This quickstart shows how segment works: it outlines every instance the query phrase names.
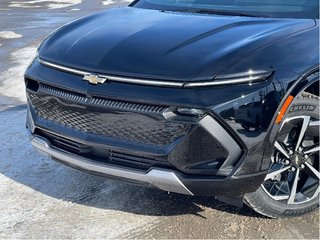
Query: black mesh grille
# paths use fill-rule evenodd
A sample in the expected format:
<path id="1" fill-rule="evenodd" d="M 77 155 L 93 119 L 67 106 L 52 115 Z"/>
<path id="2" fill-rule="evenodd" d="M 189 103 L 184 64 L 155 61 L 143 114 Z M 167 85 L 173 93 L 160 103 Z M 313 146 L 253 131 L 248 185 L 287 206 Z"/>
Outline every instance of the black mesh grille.
<path id="1" fill-rule="evenodd" d="M 140 112 L 156 114 L 162 113 L 166 108 L 165 106 L 153 105 L 143 104 L 124 101 L 120 101 L 103 98 L 95 97 L 87 97 L 85 94 L 73 92 L 48 85 L 44 84 L 40 84 L 40 91 L 45 92 L 51 95 L 78 102 L 103 107 L 121 110 L 137 112 Z"/>
<path id="2" fill-rule="evenodd" d="M 144 157 L 130 154 L 124 153 L 117 151 L 111 151 L 110 149 L 109 154 L 109 159 L 110 163 L 118 164 L 130 167 L 132 167 L 147 170 L 151 168 L 152 167 L 159 166 L 168 167 L 172 167 L 172 165 L 167 161 L 161 161 L 157 159 L 152 159 L 148 157 Z"/>
<path id="3" fill-rule="evenodd" d="M 117 111 L 106 103 L 110 100 L 102 99 L 105 104 L 99 103 L 98 98 L 94 98 L 97 103 L 92 107 L 80 104 L 76 104 L 73 102 L 83 101 L 86 97 L 76 93 L 72 96 L 72 92 L 62 90 L 57 93 L 53 93 L 48 95 L 47 91 L 43 92 L 33 93 L 29 92 L 28 95 L 30 102 L 36 114 L 43 119 L 54 122 L 60 125 L 87 133 L 95 134 L 110 138 L 133 142 L 159 146 L 167 146 L 179 137 L 187 134 L 192 126 L 189 124 L 168 122 L 160 117 L 160 114 L 156 115 L 154 114 L 156 110 L 149 109 L 150 115 L 133 112 L 124 110 L 123 108 L 137 109 L 139 112 L 138 104 L 130 103 L 132 105 L 127 105 L 118 101 L 113 101 L 117 107 Z M 56 95 L 62 96 L 60 99 Z"/>

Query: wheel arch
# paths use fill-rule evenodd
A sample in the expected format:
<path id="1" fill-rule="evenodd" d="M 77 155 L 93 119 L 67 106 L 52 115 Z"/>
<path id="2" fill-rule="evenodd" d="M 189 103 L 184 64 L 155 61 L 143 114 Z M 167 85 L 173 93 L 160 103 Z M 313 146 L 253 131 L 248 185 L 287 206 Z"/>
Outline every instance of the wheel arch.
<path id="1" fill-rule="evenodd" d="M 264 145 L 265 147 L 263 153 L 263 157 L 260 170 L 264 171 L 270 168 L 270 157 L 272 153 L 275 138 L 280 128 L 282 120 L 286 114 L 286 110 L 290 108 L 295 99 L 301 92 L 306 91 L 313 94 L 319 96 L 319 80 L 320 82 L 319 73 L 319 65 L 317 65 L 307 70 L 296 79 L 288 88 L 288 89 L 279 105 L 271 122 L 265 140 Z M 280 122 L 277 121 L 281 112 L 283 115 Z M 282 113 L 282 109 L 284 112 Z"/>

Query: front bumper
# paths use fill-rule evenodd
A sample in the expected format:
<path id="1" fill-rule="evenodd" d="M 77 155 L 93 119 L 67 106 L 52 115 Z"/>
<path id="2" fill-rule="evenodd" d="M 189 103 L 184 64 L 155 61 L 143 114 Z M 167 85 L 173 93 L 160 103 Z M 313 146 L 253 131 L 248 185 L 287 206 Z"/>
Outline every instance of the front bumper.
<path id="1" fill-rule="evenodd" d="M 179 179 L 174 172 L 169 170 L 153 169 L 146 173 L 141 172 L 117 167 L 111 165 L 103 164 L 99 162 L 91 161 L 82 157 L 60 150 L 53 148 L 50 143 L 45 139 L 39 136 L 31 136 L 31 142 L 34 147 L 41 152 L 46 154 L 66 165 L 89 172 L 95 174 L 106 176 L 110 176 L 148 183 L 160 189 L 167 191 L 190 195 L 193 195 L 184 185 Z"/>
<path id="2" fill-rule="evenodd" d="M 93 174 L 106 177 L 117 178 L 139 182 L 148 183 L 155 187 L 165 191 L 191 195 L 220 196 L 234 197 L 238 197 L 248 192 L 255 191 L 263 180 L 265 176 L 266 172 L 238 177 L 231 177 L 224 179 L 203 178 L 198 178 L 194 176 L 186 176 L 177 171 L 166 169 L 159 169 L 155 168 L 145 173 L 140 171 L 135 171 L 131 169 L 118 167 L 90 160 L 54 147 L 45 138 L 35 135 L 31 136 L 31 142 L 34 147 L 42 153 L 51 157 L 52 159 L 71 167 Z"/>
<path id="3" fill-rule="evenodd" d="M 184 90 L 175 90 L 180 101 L 174 104 L 167 101 L 148 101 L 145 96 L 138 98 L 120 96 L 120 91 L 128 95 L 137 91 L 136 87 L 128 85 L 114 84 L 93 87 L 77 76 L 51 69 L 34 63 L 26 74 L 26 80 L 28 103 L 28 113 L 27 126 L 30 132 L 33 145 L 42 152 L 50 155 L 53 159 L 78 169 L 100 175 L 147 183 L 166 191 L 194 195 L 221 196 L 237 196 L 254 191 L 259 187 L 266 173 L 258 172 L 239 176 L 235 174 L 246 158 L 247 150 L 244 144 L 230 126 L 205 105 L 184 103 L 182 100 L 191 100 L 190 96 L 195 96 L 193 92 L 183 96 L 179 95 L 189 93 Z M 199 116 L 187 116 L 176 112 L 177 106 L 189 108 L 202 108 L 207 114 Z M 174 89 L 162 89 L 140 87 L 144 95 L 166 96 Z"/>

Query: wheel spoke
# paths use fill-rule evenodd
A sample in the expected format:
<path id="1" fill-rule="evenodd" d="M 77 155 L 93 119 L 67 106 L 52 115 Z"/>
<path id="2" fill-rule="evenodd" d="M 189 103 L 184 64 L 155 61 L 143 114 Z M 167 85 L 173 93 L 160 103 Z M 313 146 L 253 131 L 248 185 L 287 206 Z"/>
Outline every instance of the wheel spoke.
<path id="1" fill-rule="evenodd" d="M 290 157 L 285 149 L 286 148 L 283 148 L 281 144 L 277 141 L 275 142 L 275 146 L 288 160 Z"/>
<path id="2" fill-rule="evenodd" d="M 287 200 L 289 197 L 289 195 L 281 195 L 283 196 L 279 195 L 281 196 L 273 196 L 274 199 L 278 201 L 285 200 Z"/>
<path id="3" fill-rule="evenodd" d="M 320 125 L 320 121 L 318 120 L 319 121 L 314 121 L 310 122 L 309 126 L 319 126 Z"/>
<path id="4" fill-rule="evenodd" d="M 298 151 L 298 149 L 300 146 L 304 137 L 306 131 L 308 126 L 309 126 L 310 118 L 310 116 L 304 116 L 303 118 L 303 122 L 301 127 L 298 139 L 296 146 L 295 151 Z"/>
<path id="5" fill-rule="evenodd" d="M 266 175 L 265 180 L 268 180 L 273 178 L 279 174 L 284 172 L 288 170 L 290 167 L 291 166 L 287 166 L 287 167 L 279 169 L 279 170 L 273 172 Z"/>
<path id="6" fill-rule="evenodd" d="M 311 170 L 314 175 L 319 179 L 320 179 L 320 175 L 319 171 L 316 170 L 310 163 L 306 162 L 305 163 L 305 164 L 309 170 Z"/>
<path id="7" fill-rule="evenodd" d="M 320 184 L 317 189 L 313 195 L 311 199 L 315 198 L 316 196 L 317 198 L 318 193 L 319 195 L 320 189 Z"/>
<path id="8" fill-rule="evenodd" d="M 316 146 L 318 147 L 315 147 L 304 152 L 304 154 L 310 154 L 315 152 L 320 151 L 320 146 Z"/>
<path id="9" fill-rule="evenodd" d="M 297 188 L 299 177 L 300 170 L 298 169 L 297 168 L 294 180 L 291 188 L 291 192 L 288 200 L 288 204 L 293 204 L 296 196 Z"/>

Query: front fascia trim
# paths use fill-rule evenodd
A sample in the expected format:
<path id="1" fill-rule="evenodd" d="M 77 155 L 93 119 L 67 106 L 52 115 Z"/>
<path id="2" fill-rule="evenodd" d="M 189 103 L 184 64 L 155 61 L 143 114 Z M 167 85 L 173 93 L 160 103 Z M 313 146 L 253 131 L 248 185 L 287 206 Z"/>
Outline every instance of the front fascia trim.
<path id="1" fill-rule="evenodd" d="M 228 157 L 225 161 L 220 168 L 220 169 L 217 174 L 218 175 L 223 175 L 227 176 L 231 174 L 234 169 L 230 167 L 235 165 L 239 159 L 240 160 L 242 154 L 242 150 L 238 143 L 234 140 L 230 134 L 216 121 L 210 116 L 205 116 L 199 123 L 200 127 L 201 126 L 207 131 L 214 137 L 220 141 L 223 146 L 227 149 L 228 153 Z"/>

